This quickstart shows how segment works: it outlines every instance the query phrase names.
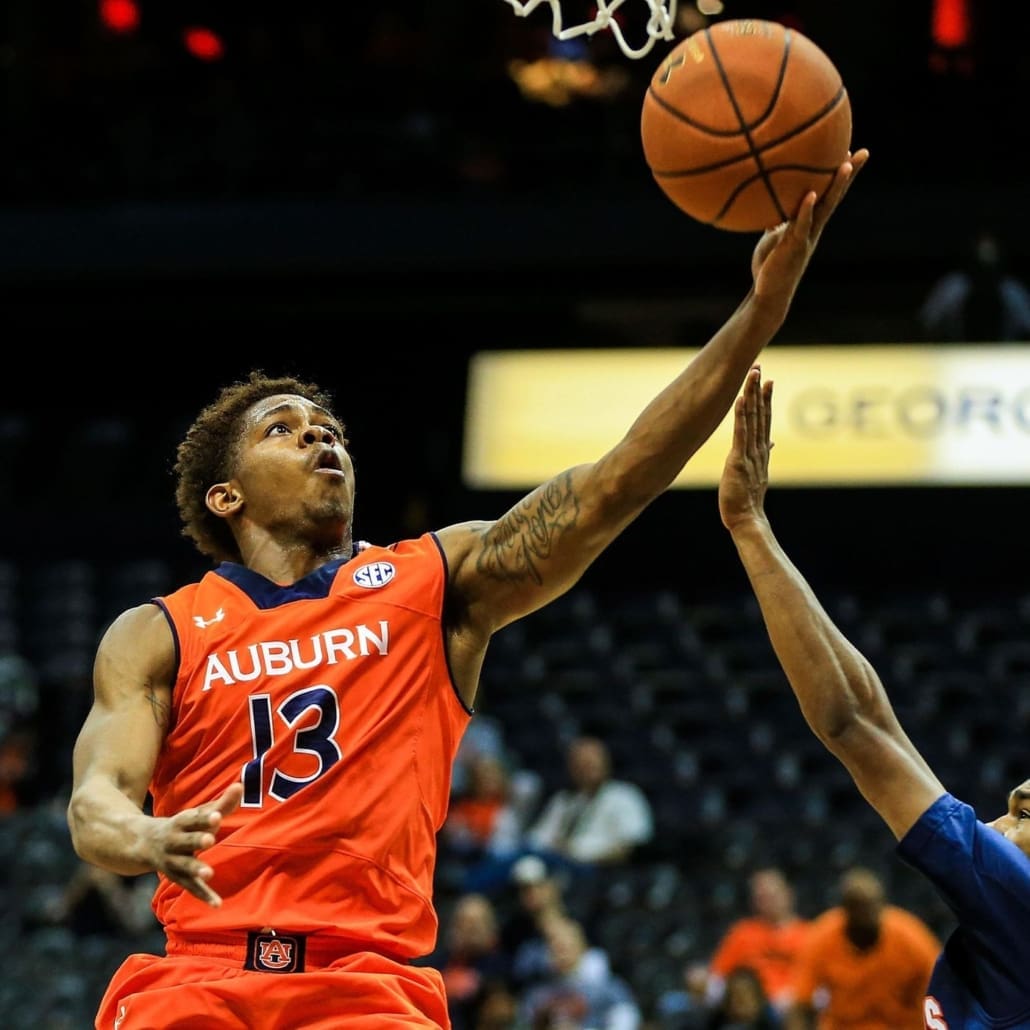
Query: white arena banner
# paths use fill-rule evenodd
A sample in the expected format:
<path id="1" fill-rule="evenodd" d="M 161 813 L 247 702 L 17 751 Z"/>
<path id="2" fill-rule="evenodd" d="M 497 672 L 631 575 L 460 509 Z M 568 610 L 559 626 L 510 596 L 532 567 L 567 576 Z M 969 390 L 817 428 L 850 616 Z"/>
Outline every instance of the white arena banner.
<path id="1" fill-rule="evenodd" d="M 877 345 L 777 346 L 774 342 L 759 358 L 764 378 L 774 381 L 772 477 L 777 486 L 1023 484 L 1030 482 L 1030 345 Z M 619 440 L 648 401 L 684 368 L 696 351 L 676 348 L 480 352 L 472 357 L 469 370 L 463 462 L 463 482 L 472 489 L 529 489 L 571 465 L 595 460 Z M 717 483 L 731 441 L 731 413 L 675 480 L 677 488 L 706 487 Z"/>

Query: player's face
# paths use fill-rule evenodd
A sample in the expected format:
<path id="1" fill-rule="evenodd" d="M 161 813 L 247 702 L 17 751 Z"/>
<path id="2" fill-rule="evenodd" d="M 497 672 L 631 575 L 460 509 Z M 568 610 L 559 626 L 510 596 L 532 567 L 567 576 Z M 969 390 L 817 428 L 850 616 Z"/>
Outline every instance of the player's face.
<path id="1" fill-rule="evenodd" d="M 341 520 L 349 522 L 352 513 L 354 490 L 353 466 L 345 446 L 343 428 L 331 413 L 296 395 L 276 395 L 255 403 L 248 413 L 239 451 L 234 479 L 242 491 L 248 517 L 256 523 L 268 526 L 305 519 L 319 524 Z"/>
<path id="2" fill-rule="evenodd" d="M 1026 780 L 1009 794 L 1008 811 L 999 818 L 988 824 L 1014 843 L 1026 854 L 1030 857 L 1030 780 Z"/>

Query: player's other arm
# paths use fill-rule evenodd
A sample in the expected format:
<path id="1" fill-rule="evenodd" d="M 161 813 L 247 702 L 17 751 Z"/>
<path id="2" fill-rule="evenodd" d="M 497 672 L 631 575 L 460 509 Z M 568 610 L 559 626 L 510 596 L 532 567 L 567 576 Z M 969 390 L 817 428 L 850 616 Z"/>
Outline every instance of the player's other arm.
<path id="1" fill-rule="evenodd" d="M 126 611 L 113 622 L 100 642 L 94 666 L 94 701 L 76 741 L 73 754 L 73 785 L 67 814 L 74 848 L 81 859 L 124 876 L 159 871 L 207 902 L 217 905 L 219 898 L 206 882 L 213 872 L 195 853 L 215 843 L 214 832 L 223 815 L 239 804 L 240 785 L 234 785 L 217 801 L 164 819 L 145 815 L 144 806 L 153 770 L 168 727 L 176 654 L 171 630 L 163 613 L 156 605 L 147 604 Z"/>
<path id="2" fill-rule="evenodd" d="M 777 541 L 765 513 L 764 502 L 768 479 L 772 383 L 762 386 L 759 371 L 751 371 L 735 410 L 733 445 L 719 485 L 720 511 L 761 609 L 770 640 L 810 728 L 847 769 L 862 794 L 884 820 L 898 839 L 902 837 L 945 789 L 901 728 L 879 677 L 869 662 L 835 625 L 804 578 Z"/>
<path id="3" fill-rule="evenodd" d="M 869 155 L 862 150 L 841 165 L 829 190 L 817 201 L 814 192 L 805 199 L 793 220 L 761 235 L 752 258 L 753 285 L 740 305 L 680 374 L 646 405 L 620 441 L 597 461 L 568 469 L 529 494 L 497 521 L 451 527 L 440 534 L 450 565 L 452 586 L 465 605 L 467 622 L 486 635 L 544 605 L 570 588 L 609 543 L 673 482 L 688 460 L 710 436 L 728 412 L 753 361 L 783 324 L 796 290 L 827 221 Z"/>

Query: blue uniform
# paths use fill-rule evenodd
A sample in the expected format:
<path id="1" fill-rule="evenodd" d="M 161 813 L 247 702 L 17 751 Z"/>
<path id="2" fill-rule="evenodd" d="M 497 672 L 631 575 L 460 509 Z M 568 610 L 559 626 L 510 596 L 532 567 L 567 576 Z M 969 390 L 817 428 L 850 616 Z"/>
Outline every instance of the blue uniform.
<path id="1" fill-rule="evenodd" d="M 923 1006 L 926 1030 L 1030 1030 L 1030 858 L 998 832 L 979 821 L 971 807 L 946 793 L 929 808 L 897 846 L 899 856 L 931 881 L 958 921 L 935 965 Z"/>

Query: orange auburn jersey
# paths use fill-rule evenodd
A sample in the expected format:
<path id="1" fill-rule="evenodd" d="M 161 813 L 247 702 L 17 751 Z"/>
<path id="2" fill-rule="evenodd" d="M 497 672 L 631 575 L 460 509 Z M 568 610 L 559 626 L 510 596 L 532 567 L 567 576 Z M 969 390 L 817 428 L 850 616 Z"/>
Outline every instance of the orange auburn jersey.
<path id="1" fill-rule="evenodd" d="M 447 565 L 434 533 L 386 547 L 371 546 L 349 559 L 334 560 L 293 585 L 281 587 L 244 566 L 227 563 L 167 596 L 156 599 L 171 623 L 178 651 L 171 724 L 150 784 L 154 815 L 167 816 L 214 799 L 237 780 L 245 787 L 242 805 L 223 820 L 214 846 L 201 854 L 214 870 L 212 885 L 224 902 L 212 908 L 162 876 L 154 899 L 154 911 L 169 933 L 213 935 L 257 929 L 336 935 L 353 950 L 376 950 L 405 960 L 433 950 L 439 925 L 431 900 L 437 835 L 447 812 L 454 756 L 470 717 L 449 676 L 442 622 Z"/>

